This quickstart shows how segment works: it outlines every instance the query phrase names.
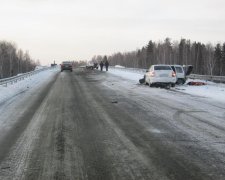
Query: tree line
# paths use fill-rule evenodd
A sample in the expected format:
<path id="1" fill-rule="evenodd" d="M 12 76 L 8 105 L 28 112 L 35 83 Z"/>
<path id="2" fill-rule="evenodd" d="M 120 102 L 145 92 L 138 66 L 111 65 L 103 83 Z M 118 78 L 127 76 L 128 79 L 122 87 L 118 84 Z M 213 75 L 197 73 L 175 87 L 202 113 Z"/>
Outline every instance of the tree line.
<path id="1" fill-rule="evenodd" d="M 221 44 L 219 43 L 214 46 L 210 43 L 205 44 L 200 42 L 192 42 L 189 40 L 183 38 L 179 41 L 174 41 L 172 42 L 170 38 L 166 38 L 164 41 L 154 42 L 150 40 L 147 45 L 141 48 L 134 51 L 121 53 L 122 52 L 118 52 L 111 55 L 107 56 L 107 58 L 111 66 L 117 65 L 121 65 L 126 67 L 139 68 L 143 68 L 147 69 L 154 64 L 172 64 L 189 65 L 193 65 L 194 69 L 193 68 L 193 73 L 205 75 L 212 75 L 225 76 L 225 43 Z M 106 56 L 96 55 L 90 60 L 93 62 L 100 62 Z"/>
<path id="2" fill-rule="evenodd" d="M 9 77 L 14 76 L 20 73 L 25 73 L 34 70 L 35 66 L 40 64 L 39 61 L 37 61 L 35 62 L 30 56 L 28 51 L 25 51 L 25 52 L 22 50 L 17 48 L 17 47 L 14 43 L 5 41 L 0 41 L 0 79 Z"/>

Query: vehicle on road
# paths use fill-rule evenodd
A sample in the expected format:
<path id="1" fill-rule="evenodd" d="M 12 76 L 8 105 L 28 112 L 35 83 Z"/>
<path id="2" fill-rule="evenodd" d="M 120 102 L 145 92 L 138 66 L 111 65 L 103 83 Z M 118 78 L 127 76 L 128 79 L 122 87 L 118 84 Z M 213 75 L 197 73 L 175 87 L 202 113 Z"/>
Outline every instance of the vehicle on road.
<path id="1" fill-rule="evenodd" d="M 176 84 L 181 85 L 183 85 L 186 81 L 187 77 L 186 76 L 190 75 L 191 71 L 192 73 L 193 67 L 192 65 L 180 66 L 182 65 L 171 65 L 171 67 L 176 74 L 176 79 L 177 77 Z"/>
<path id="2" fill-rule="evenodd" d="M 148 86 L 154 86 L 152 85 L 159 86 L 169 88 L 172 86 L 173 87 L 174 87 L 177 79 L 176 76 L 176 74 L 172 69 L 170 65 L 166 65 L 162 64 L 163 65 L 153 65 L 146 71 L 145 78 L 145 83 L 148 84 L 150 85 Z"/>
<path id="3" fill-rule="evenodd" d="M 86 65 L 86 69 L 92 69 L 93 70 L 94 69 L 98 69 L 98 63 L 93 63 L 95 64 L 90 64 Z"/>
<path id="4" fill-rule="evenodd" d="M 185 83 L 186 79 L 185 72 L 183 68 L 183 66 L 179 65 L 171 65 L 171 67 L 175 73 L 176 75 L 177 80 L 176 78 L 176 84 L 180 85 Z"/>
<path id="5" fill-rule="evenodd" d="M 63 63 L 62 61 L 61 68 L 61 72 L 65 70 L 68 70 L 72 72 L 73 71 L 72 64 L 70 61 L 64 61 Z"/>

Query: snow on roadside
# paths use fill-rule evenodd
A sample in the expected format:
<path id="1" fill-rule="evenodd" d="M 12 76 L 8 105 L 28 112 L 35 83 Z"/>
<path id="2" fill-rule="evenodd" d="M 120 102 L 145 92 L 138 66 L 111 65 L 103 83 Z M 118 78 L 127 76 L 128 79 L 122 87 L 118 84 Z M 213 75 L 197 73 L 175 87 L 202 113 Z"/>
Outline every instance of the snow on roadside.
<path id="1" fill-rule="evenodd" d="M 126 68 L 123 66 L 119 65 L 115 65 L 115 68 Z"/>
<path id="2" fill-rule="evenodd" d="M 52 77 L 55 73 L 59 71 L 59 69 L 57 68 L 53 68 L 51 69 L 42 71 L 37 74 L 34 75 L 24 79 L 25 80 L 17 81 L 18 82 L 11 84 L 6 85 L 8 86 L 1 85 L 0 88 L 0 104 L 9 99 L 19 94 L 28 90 L 29 89 L 34 88 L 34 87 L 39 85 L 40 83 L 49 79 L 52 78 Z"/>
<path id="3" fill-rule="evenodd" d="M 125 68 L 118 69 L 120 68 L 113 69 L 115 68 L 110 68 L 108 72 L 115 75 L 122 77 L 126 79 L 132 80 L 136 82 L 137 84 L 139 81 L 139 79 L 143 78 L 144 74 L 139 72 L 132 72 L 128 70 L 130 69 L 123 69 Z"/>
<path id="4" fill-rule="evenodd" d="M 184 92 L 190 94 L 194 95 L 199 96 L 205 97 L 213 99 L 217 101 L 225 102 L 225 84 L 219 83 L 215 83 L 210 81 L 206 81 L 195 79 L 196 80 L 190 79 L 188 79 L 185 85 L 176 87 L 176 90 Z M 191 86 L 186 84 L 191 81 L 198 82 L 202 82 L 206 83 L 206 85 L 198 86 Z"/>
<path id="5" fill-rule="evenodd" d="M 196 80 L 188 79 L 185 85 L 180 85 L 173 88 L 171 89 L 189 94 L 204 97 L 208 98 L 218 101 L 225 103 L 225 84 L 220 83 L 216 83 L 208 81 Z M 139 79 L 143 78 L 144 73 L 139 72 L 129 71 L 129 69 L 114 68 L 110 68 L 108 72 L 117 76 L 119 76 L 126 79 L 134 81 L 135 83 L 139 83 Z M 205 82 L 206 84 L 207 85 L 199 86 L 191 86 L 186 84 L 191 81 Z"/>

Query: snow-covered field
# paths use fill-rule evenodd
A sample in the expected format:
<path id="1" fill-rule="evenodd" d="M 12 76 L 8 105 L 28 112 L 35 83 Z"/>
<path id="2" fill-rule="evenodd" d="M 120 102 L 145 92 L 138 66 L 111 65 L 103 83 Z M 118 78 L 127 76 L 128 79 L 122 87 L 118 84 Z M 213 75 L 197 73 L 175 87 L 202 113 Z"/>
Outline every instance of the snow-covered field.
<path id="1" fill-rule="evenodd" d="M 43 71 L 39 72 L 39 73 L 34 75 L 12 84 L 8 84 L 7 86 L 2 85 L 1 87 L 0 85 L 0 104 L 9 99 L 16 96 L 21 93 L 22 93 L 39 85 L 47 80 L 51 79 L 54 74 L 60 69 L 56 68 L 53 68 Z"/>
<path id="2" fill-rule="evenodd" d="M 171 89 L 189 94 L 208 98 L 214 100 L 222 102 L 225 102 L 225 84 L 210 82 L 211 81 L 206 81 L 198 80 L 188 79 L 186 83 L 186 84 L 177 86 L 175 88 L 171 88 Z M 107 72 L 116 75 L 125 79 L 131 80 L 132 81 L 136 83 L 139 83 L 139 79 L 143 78 L 144 74 L 145 73 L 139 72 L 129 71 L 129 69 L 119 68 L 112 68 Z M 188 82 L 192 81 L 205 82 L 206 84 L 207 85 L 199 86 L 193 86 L 187 85 Z"/>

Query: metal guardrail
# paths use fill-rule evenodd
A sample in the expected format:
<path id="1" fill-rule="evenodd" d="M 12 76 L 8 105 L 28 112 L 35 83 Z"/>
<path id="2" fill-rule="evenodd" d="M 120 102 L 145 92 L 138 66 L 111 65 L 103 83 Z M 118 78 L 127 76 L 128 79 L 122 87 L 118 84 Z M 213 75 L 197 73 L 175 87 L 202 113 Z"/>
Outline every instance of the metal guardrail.
<path id="1" fill-rule="evenodd" d="M 191 74 L 190 75 L 186 77 L 193 79 L 198 79 L 210 81 L 222 83 L 225 83 L 225 76 L 217 76 L 205 75 Z"/>
<path id="2" fill-rule="evenodd" d="M 120 67 L 110 66 L 111 69 L 118 69 L 124 71 L 128 71 L 126 72 L 130 71 L 128 72 L 134 72 L 139 73 L 144 75 L 145 74 L 147 69 L 136 68 L 132 68 Z"/>
<path id="3" fill-rule="evenodd" d="M 203 80 L 216 82 L 221 83 L 225 83 L 225 76 L 216 76 L 206 75 L 190 74 L 190 75 L 186 77 L 188 78 L 195 79 L 199 79 Z M 110 68 L 119 69 L 123 71 L 137 72 L 141 74 L 145 74 L 147 69 L 131 68 L 122 67 L 118 67 L 110 66 Z"/>
<path id="4" fill-rule="evenodd" d="M 15 76 L 8 78 L 0 79 L 0 85 L 5 85 L 7 87 L 8 84 L 12 84 L 16 82 L 24 79 L 40 72 L 51 68 L 52 67 L 47 67 L 49 68 L 44 68 L 37 70 L 26 73 L 24 73 L 20 75 Z"/>

